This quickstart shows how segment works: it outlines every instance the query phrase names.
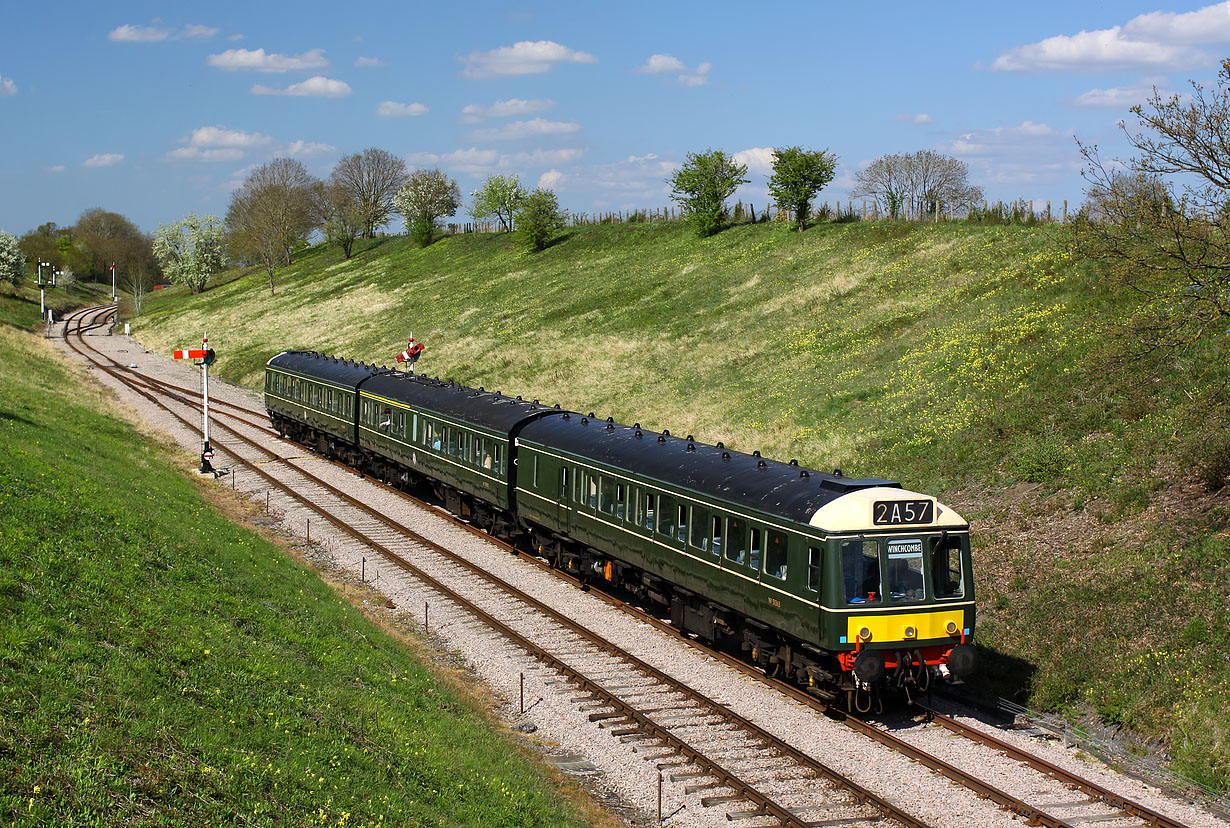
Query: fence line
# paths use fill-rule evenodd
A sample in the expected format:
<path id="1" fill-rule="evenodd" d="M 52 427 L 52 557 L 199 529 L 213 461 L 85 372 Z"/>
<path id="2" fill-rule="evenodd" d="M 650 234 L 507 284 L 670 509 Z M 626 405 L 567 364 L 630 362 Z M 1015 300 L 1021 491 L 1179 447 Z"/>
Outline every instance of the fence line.
<path id="1" fill-rule="evenodd" d="M 1053 208 L 1049 198 L 1042 209 L 1036 207 L 1037 201 L 1024 199 L 1007 202 L 972 202 L 926 207 L 914 204 L 903 205 L 894 217 L 875 199 L 847 200 L 844 204 L 840 201 L 817 203 L 810 209 L 809 221 L 895 220 L 919 223 L 955 221 L 1020 224 L 1067 223 L 1071 216 L 1066 198 Z M 615 224 L 674 222 L 685 220 L 681 210 L 673 206 L 648 209 L 569 213 L 563 226 L 570 227 Z M 728 212 L 732 224 L 772 221 L 790 222 L 794 220 L 793 212 L 763 203 L 758 211 L 754 203 L 737 202 Z M 448 233 L 496 233 L 504 231 L 501 222 L 480 222 L 448 223 Z"/>

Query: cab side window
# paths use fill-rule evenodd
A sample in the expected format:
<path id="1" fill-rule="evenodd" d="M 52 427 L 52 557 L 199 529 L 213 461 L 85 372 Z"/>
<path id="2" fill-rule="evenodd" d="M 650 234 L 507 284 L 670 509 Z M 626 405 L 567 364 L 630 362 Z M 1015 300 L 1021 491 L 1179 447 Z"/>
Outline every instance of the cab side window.
<path id="1" fill-rule="evenodd" d="M 882 600 L 882 590 L 879 557 L 879 542 L 874 540 L 851 539 L 842 541 L 840 546 L 845 598 L 847 604 L 878 603 Z"/>
<path id="2" fill-rule="evenodd" d="M 807 590 L 814 592 L 818 592 L 820 576 L 820 551 L 817 547 L 808 546 Z"/>
<path id="3" fill-rule="evenodd" d="M 960 542 L 956 537 L 944 540 L 934 539 L 930 562 L 933 590 L 933 596 L 937 599 L 963 598 L 964 593 L 962 560 Z"/>

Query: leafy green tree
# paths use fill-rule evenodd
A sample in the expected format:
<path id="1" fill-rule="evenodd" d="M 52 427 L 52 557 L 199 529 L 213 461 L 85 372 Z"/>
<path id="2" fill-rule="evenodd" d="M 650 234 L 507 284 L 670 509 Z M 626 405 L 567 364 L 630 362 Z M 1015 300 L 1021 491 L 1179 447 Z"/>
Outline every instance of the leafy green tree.
<path id="1" fill-rule="evenodd" d="M 18 238 L 0 230 L 0 279 L 8 282 L 15 288 L 26 274 L 26 259 L 20 248 Z"/>
<path id="2" fill-rule="evenodd" d="M 174 283 L 186 285 L 193 294 L 200 293 L 210 277 L 220 271 L 224 265 L 226 240 L 222 220 L 212 215 L 198 217 L 190 213 L 182 219 L 159 226 L 154 235 L 154 252 L 166 276 Z"/>
<path id="3" fill-rule="evenodd" d="M 82 273 L 94 281 L 110 283 L 110 266 L 115 263 L 119 276 L 140 270 L 156 270 L 150 238 L 141 232 L 134 223 L 123 215 L 98 208 L 90 208 L 83 212 L 72 229 L 72 235 L 75 241 L 84 241 L 88 246 L 90 253 L 90 263 Z"/>
<path id="4" fill-rule="evenodd" d="M 513 216 L 527 196 L 526 190 L 520 183 L 519 178 L 516 174 L 508 175 L 495 174 L 488 177 L 479 189 L 471 193 L 472 203 L 470 210 L 471 216 L 480 221 L 494 215 L 499 220 L 502 230 L 506 232 L 512 229 Z"/>
<path id="5" fill-rule="evenodd" d="M 322 228 L 327 241 L 341 245 L 346 260 L 351 257 L 354 244 L 358 237 L 366 232 L 368 224 L 368 213 L 356 199 L 351 189 L 334 181 L 324 182 L 320 192 L 320 202 L 319 206 L 323 223 Z"/>
<path id="6" fill-rule="evenodd" d="M 710 236 L 722 229 L 726 217 L 725 202 L 746 179 L 747 167 L 736 163 L 733 157 L 720 150 L 709 150 L 703 153 L 688 153 L 683 165 L 665 180 L 672 188 L 671 198 L 681 205 L 683 212 L 693 224 L 698 234 L 703 237 Z"/>
<path id="7" fill-rule="evenodd" d="M 827 151 L 807 151 L 797 146 L 774 149 L 773 172 L 769 180 L 768 190 L 779 208 L 794 214 L 797 229 L 801 232 L 805 229 L 811 203 L 819 191 L 833 180 L 837 156 Z"/>
<path id="8" fill-rule="evenodd" d="M 565 226 L 567 216 L 559 207 L 557 198 L 554 192 L 548 189 L 537 188 L 523 199 L 515 215 L 516 227 L 521 239 L 532 252 L 540 252 L 548 246 L 557 231 Z"/>
<path id="9" fill-rule="evenodd" d="M 456 182 L 437 169 L 412 172 L 405 186 L 398 191 L 393 200 L 397 211 L 403 216 L 408 233 L 419 246 L 425 247 L 433 241 L 439 218 L 454 215 L 461 204 L 461 194 Z"/>

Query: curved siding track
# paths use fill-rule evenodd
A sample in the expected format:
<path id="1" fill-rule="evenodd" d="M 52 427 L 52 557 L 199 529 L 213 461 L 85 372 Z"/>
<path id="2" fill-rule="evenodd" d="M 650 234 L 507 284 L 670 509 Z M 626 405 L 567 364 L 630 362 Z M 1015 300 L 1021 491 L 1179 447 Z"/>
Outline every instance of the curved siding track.
<path id="1" fill-rule="evenodd" d="M 243 469 L 246 487 L 280 491 L 288 518 L 320 537 L 327 526 L 334 541 L 333 556 L 364 572 L 380 559 L 430 594 L 434 628 L 481 641 L 483 649 L 526 653 L 555 677 L 542 680 L 571 688 L 570 702 L 592 723 L 653 764 L 674 784 L 669 809 L 688 808 L 706 822 L 724 817 L 744 825 L 929 825 L 937 809 L 904 807 L 893 784 L 878 790 L 821 760 L 802 733 L 776 731 L 695 686 L 698 677 L 652 664 L 598 631 L 605 622 L 553 606 L 559 585 L 526 589 L 511 585 L 501 570 L 518 561 L 506 554 L 498 567 L 457 550 L 459 535 L 424 524 L 418 532 L 338 484 L 337 464 L 303 454 L 274 435 L 261 411 L 211 397 L 214 448 L 234 458 L 232 470 Z M 1032 825 L 1183 826 L 1179 822 L 1007 744 L 985 740 L 972 759 L 948 760 L 870 723 L 841 717 L 846 725 L 1000 806 Z M 199 393 L 129 368 L 94 347 L 83 337 L 114 321 L 115 308 L 93 308 L 67 318 L 64 338 L 77 354 L 199 436 Z M 748 666 L 706 649 L 707 657 L 725 662 L 732 694 L 747 675 L 818 711 L 822 703 L 793 688 L 770 681 Z M 608 596 L 602 598 L 696 648 L 701 647 L 657 620 Z M 1018 769 L 1023 778 L 1011 786 L 987 780 L 988 764 Z M 966 741 L 983 735 L 936 713 L 933 719 Z M 948 782 L 927 778 L 937 800 L 953 796 Z M 514 551 L 480 531 L 464 527 L 490 544 Z M 1000 824 L 970 822 L 968 812 L 961 820 L 941 824 Z M 835 726 L 821 716 L 815 726 Z M 684 824 L 683 814 L 667 824 Z"/>

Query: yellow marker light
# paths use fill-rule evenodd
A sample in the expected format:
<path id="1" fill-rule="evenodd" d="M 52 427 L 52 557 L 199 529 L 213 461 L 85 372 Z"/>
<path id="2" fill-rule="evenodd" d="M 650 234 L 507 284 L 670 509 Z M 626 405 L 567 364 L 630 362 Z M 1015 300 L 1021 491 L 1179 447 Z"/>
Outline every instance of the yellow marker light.
<path id="1" fill-rule="evenodd" d="M 904 637 L 908 639 L 913 639 L 916 635 L 916 628 L 912 626 L 907 626 L 904 630 Z"/>
<path id="2" fill-rule="evenodd" d="M 870 641 L 872 637 L 870 629 L 864 626 L 859 633 L 859 638 L 864 641 Z"/>
<path id="3" fill-rule="evenodd" d="M 956 623 L 952 621 L 949 621 L 946 627 L 946 629 L 949 635 L 956 635 L 958 632 L 958 627 Z"/>

